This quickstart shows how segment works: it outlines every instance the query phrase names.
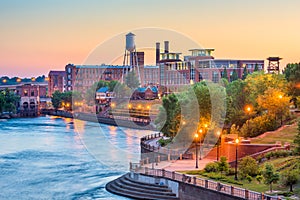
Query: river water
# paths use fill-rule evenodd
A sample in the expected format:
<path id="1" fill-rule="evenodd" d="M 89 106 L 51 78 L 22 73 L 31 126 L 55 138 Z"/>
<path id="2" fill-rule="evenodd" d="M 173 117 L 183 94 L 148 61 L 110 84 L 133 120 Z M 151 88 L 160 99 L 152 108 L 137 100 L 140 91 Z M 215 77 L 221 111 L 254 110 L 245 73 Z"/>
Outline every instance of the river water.
<path id="1" fill-rule="evenodd" d="M 128 171 L 128 163 L 131 161 L 135 162 L 139 160 L 140 153 L 139 138 L 145 135 L 153 132 L 116 127 L 64 118 L 45 116 L 47 117 L 13 119 L 0 121 L 0 199 L 26 199 L 30 200 L 41 199 L 127 199 L 111 194 L 105 190 L 105 184 Z"/>

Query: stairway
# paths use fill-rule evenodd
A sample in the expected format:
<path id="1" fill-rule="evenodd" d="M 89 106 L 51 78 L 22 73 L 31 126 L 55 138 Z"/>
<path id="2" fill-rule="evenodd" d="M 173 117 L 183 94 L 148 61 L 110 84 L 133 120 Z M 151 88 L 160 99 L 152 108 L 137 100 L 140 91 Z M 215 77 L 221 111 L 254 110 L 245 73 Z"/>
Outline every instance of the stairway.
<path id="1" fill-rule="evenodd" d="M 172 191 L 168 186 L 164 185 L 153 184 L 141 182 L 130 178 L 129 173 L 128 173 L 115 180 L 112 181 L 107 184 L 106 185 L 106 190 L 112 193 L 123 196 L 135 199 L 146 199 L 150 200 L 157 199 L 165 200 L 170 199 L 179 199 Z"/>

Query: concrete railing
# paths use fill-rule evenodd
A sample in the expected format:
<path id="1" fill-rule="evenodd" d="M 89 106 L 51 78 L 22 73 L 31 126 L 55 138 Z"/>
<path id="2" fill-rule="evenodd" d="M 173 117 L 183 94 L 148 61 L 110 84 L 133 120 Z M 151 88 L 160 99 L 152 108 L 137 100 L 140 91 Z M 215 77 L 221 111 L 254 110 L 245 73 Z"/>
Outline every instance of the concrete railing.
<path id="1" fill-rule="evenodd" d="M 190 184 L 195 186 L 204 188 L 208 190 L 212 190 L 218 192 L 223 193 L 237 197 L 250 200 L 280 200 L 280 198 L 278 197 L 266 195 L 266 194 L 253 191 L 242 188 L 237 187 L 210 180 L 194 177 L 196 176 L 190 176 L 183 174 L 178 173 L 173 171 L 174 172 L 163 170 L 165 169 L 155 169 L 144 167 L 143 167 L 138 163 L 130 163 L 130 171 L 132 172 L 155 177 L 165 178 L 183 183 Z"/>

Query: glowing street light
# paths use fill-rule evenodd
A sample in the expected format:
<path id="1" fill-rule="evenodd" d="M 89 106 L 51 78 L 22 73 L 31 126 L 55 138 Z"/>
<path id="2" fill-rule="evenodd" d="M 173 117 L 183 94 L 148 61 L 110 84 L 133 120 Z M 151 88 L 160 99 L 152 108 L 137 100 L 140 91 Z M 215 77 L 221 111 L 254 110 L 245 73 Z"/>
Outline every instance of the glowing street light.
<path id="1" fill-rule="evenodd" d="M 280 100 L 281 99 L 284 97 L 281 95 L 278 96 Z"/>

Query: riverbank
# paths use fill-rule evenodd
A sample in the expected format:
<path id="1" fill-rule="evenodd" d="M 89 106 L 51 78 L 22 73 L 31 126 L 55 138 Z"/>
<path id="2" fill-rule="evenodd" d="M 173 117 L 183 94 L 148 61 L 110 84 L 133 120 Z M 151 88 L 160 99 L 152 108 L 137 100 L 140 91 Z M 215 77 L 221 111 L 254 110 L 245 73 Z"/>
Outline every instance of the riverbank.
<path id="1" fill-rule="evenodd" d="M 128 120 L 124 118 L 118 118 L 119 116 L 104 117 L 96 115 L 97 114 L 91 113 L 76 112 L 74 113 L 60 110 L 54 111 L 56 110 L 41 110 L 41 114 L 47 115 L 58 116 L 62 117 L 78 119 L 80 120 L 93 122 L 105 124 L 114 126 L 118 126 L 136 129 L 143 130 L 156 130 L 155 126 L 151 122 L 143 120 L 144 119 L 133 118 L 132 120 Z"/>

